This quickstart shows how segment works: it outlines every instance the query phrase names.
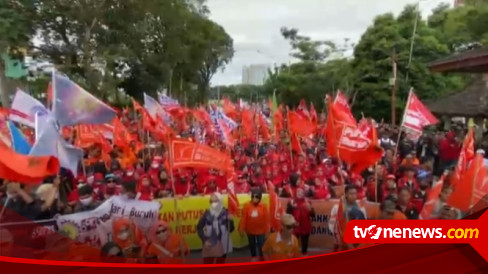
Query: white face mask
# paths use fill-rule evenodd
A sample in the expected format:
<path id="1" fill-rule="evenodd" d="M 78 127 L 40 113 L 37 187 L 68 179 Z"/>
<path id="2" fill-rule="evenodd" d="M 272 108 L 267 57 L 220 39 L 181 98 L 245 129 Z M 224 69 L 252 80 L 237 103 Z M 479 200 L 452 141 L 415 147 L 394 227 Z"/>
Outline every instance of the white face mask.
<path id="1" fill-rule="evenodd" d="M 122 232 L 118 234 L 118 239 L 122 240 L 123 241 L 127 240 L 129 236 L 129 234 L 126 230 L 125 232 Z"/>
<path id="2" fill-rule="evenodd" d="M 81 199 L 80 198 L 80 203 L 85 206 L 89 205 L 92 201 L 93 199 L 93 197 L 87 197 L 89 198 Z"/>
<path id="3" fill-rule="evenodd" d="M 216 210 L 219 208 L 220 204 L 218 202 L 214 202 L 212 203 L 211 204 L 211 209 Z"/>

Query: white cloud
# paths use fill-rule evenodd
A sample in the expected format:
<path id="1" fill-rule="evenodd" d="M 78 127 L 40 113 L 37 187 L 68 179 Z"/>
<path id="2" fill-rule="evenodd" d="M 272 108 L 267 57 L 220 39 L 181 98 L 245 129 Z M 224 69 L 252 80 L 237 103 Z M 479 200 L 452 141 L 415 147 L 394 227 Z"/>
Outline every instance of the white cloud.
<path id="1" fill-rule="evenodd" d="M 291 59 L 289 55 L 290 49 L 287 41 L 283 39 L 280 33 L 280 28 L 284 26 L 298 28 L 300 32 L 315 39 L 327 39 L 342 43 L 344 38 L 348 38 L 355 43 L 372 22 L 375 16 L 388 12 L 399 13 L 406 4 L 418 3 L 416 0 L 207 0 L 211 13 L 210 18 L 224 27 L 234 40 L 235 55 L 232 62 L 225 68 L 224 72 L 219 72 L 212 80 L 212 85 L 231 84 L 239 84 L 241 80 L 242 67 L 254 64 L 267 64 L 271 66 L 275 63 L 288 63 Z M 449 0 L 422 0 L 419 6 L 425 15 L 440 3 Z"/>

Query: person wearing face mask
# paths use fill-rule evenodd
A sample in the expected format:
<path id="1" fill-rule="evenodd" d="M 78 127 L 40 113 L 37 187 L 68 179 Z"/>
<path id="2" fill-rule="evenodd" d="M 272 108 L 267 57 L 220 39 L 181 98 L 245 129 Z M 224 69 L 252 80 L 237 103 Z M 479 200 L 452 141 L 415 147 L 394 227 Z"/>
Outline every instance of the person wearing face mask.
<path id="1" fill-rule="evenodd" d="M 203 247 L 202 252 L 202 256 L 205 264 L 213 264 L 215 263 L 220 264 L 225 263 L 226 255 L 232 252 L 232 243 L 229 235 L 234 231 L 234 222 L 227 210 L 223 206 L 222 197 L 220 193 L 215 193 L 210 196 L 210 209 L 206 210 L 200 219 L 197 225 L 197 230 L 199 238 L 202 240 Z"/>
<path id="2" fill-rule="evenodd" d="M 143 175 L 140 180 L 138 184 L 137 190 L 137 194 L 136 199 L 146 201 L 151 201 L 154 197 L 154 191 L 153 186 L 152 186 L 150 177 L 146 175 Z"/>
<path id="3" fill-rule="evenodd" d="M 171 197 L 173 189 L 172 188 L 172 184 L 169 180 L 166 170 L 161 170 L 159 175 L 160 183 L 158 194 L 158 195 L 160 198 Z"/>
<path id="4" fill-rule="evenodd" d="M 287 206 L 286 212 L 292 215 L 297 222 L 297 225 L 294 231 L 295 236 L 300 239 L 301 246 L 303 255 L 307 255 L 309 238 L 312 228 L 312 218 L 315 217 L 315 212 L 311 204 L 305 197 L 305 190 L 302 188 L 298 188 L 296 192 L 296 198 L 290 201 Z"/>
<path id="5" fill-rule="evenodd" d="M 273 233 L 267 238 L 263 246 L 262 251 L 266 261 L 276 260 L 280 260 L 296 258 L 300 257 L 299 243 L 298 239 L 293 235 L 293 231 L 296 225 L 296 222 L 293 215 L 287 214 L 283 214 L 281 217 L 281 230 Z"/>
<path id="6" fill-rule="evenodd" d="M 121 195 L 123 198 L 128 199 L 136 199 L 137 195 L 136 186 L 136 182 L 132 181 L 129 181 L 122 184 Z"/>
<path id="7" fill-rule="evenodd" d="M 132 221 L 126 218 L 120 218 L 113 221 L 113 241 L 121 248 L 123 253 L 126 258 L 132 258 L 134 259 L 141 258 L 145 249 L 147 242 L 143 234 L 136 226 Z"/>
<path id="8" fill-rule="evenodd" d="M 110 199 L 111 197 L 120 195 L 119 194 L 121 189 L 120 185 L 117 185 L 117 177 L 116 177 L 112 174 L 107 174 L 105 177 L 105 184 L 103 188 L 102 189 L 102 193 L 104 200 Z"/>
<path id="9" fill-rule="evenodd" d="M 92 187 L 88 185 L 84 185 L 78 189 L 78 194 L 79 198 L 78 202 L 75 206 L 74 211 L 74 213 L 89 211 L 93 210 L 99 206 L 100 202 L 96 201 L 93 197 L 94 193 Z"/>
<path id="10" fill-rule="evenodd" d="M 172 233 L 167 223 L 163 221 L 157 221 L 152 227 L 149 233 L 151 242 L 148 248 L 146 253 L 146 257 L 155 258 L 157 259 L 157 263 L 166 264 L 184 264 L 184 257 L 188 255 L 190 251 L 188 245 L 182 236 L 178 234 Z"/>
<path id="11" fill-rule="evenodd" d="M 251 190 L 251 201 L 245 204 L 241 213 L 241 218 L 239 226 L 239 233 L 242 235 L 247 234 L 249 245 L 249 249 L 254 262 L 257 255 L 261 259 L 263 259 L 262 248 L 265 239 L 265 235 L 270 231 L 270 223 L 268 210 L 265 204 L 261 202 L 262 197 L 262 193 L 259 187 Z"/>

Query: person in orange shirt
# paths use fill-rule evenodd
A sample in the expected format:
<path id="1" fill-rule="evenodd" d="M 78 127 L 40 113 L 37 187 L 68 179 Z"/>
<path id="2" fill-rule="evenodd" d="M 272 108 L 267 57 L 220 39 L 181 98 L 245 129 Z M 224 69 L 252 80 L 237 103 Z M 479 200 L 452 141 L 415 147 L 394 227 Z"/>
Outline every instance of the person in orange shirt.
<path id="1" fill-rule="evenodd" d="M 151 243 L 148 248 L 146 255 L 146 257 L 151 257 L 156 258 L 159 263 L 164 264 L 184 264 L 184 256 L 187 256 L 189 253 L 189 248 L 183 237 L 180 235 L 172 233 L 167 223 L 163 221 L 158 221 L 153 226 L 150 231 L 150 237 Z"/>
<path id="2" fill-rule="evenodd" d="M 263 246 L 262 251 L 266 260 L 268 261 L 273 260 L 281 260 L 294 258 L 298 258 L 300 255 L 299 243 L 297 238 L 293 235 L 293 231 L 296 225 L 296 222 L 293 215 L 287 214 L 283 214 L 281 217 L 281 221 L 282 227 L 281 231 L 273 233 L 268 237 Z"/>
<path id="3" fill-rule="evenodd" d="M 396 209 L 396 202 L 391 200 L 392 199 L 386 199 L 380 206 L 380 211 L 379 218 L 377 219 L 384 220 L 407 220 L 407 218 L 404 213 Z"/>
<path id="4" fill-rule="evenodd" d="M 270 223 L 268 210 L 265 204 L 261 202 L 262 197 L 262 193 L 260 188 L 251 189 L 251 201 L 245 204 L 242 210 L 240 223 L 239 226 L 239 231 L 241 235 L 246 233 L 248 238 L 250 252 L 254 262 L 257 255 L 263 260 L 262 248 L 266 234 L 270 231 Z"/>

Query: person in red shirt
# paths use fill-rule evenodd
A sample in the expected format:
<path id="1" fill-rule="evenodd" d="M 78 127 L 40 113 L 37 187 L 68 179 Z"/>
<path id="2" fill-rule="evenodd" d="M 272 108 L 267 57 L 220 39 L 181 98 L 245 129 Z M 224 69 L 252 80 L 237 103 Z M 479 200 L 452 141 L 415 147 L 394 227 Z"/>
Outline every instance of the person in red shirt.
<path id="1" fill-rule="evenodd" d="M 398 182 L 398 188 L 406 188 L 404 187 L 410 188 L 411 192 L 415 192 L 420 190 L 420 187 L 415 177 L 415 168 L 411 167 L 406 167 L 404 171 L 404 175 Z"/>
<path id="2" fill-rule="evenodd" d="M 152 201 L 154 197 L 154 191 L 151 180 L 148 175 L 143 175 L 139 181 L 138 183 L 136 199 L 146 201 Z"/>
<path id="3" fill-rule="evenodd" d="M 295 236 L 300 239 L 301 246 L 303 255 L 307 255 L 309 238 L 312 230 L 312 220 L 315 216 L 315 212 L 310 202 L 306 200 L 305 196 L 305 192 L 303 188 L 298 188 L 296 193 L 296 197 L 288 203 L 286 213 L 293 215 L 298 224 L 294 231 Z"/>
<path id="4" fill-rule="evenodd" d="M 256 187 L 261 189 L 261 191 L 266 192 L 265 184 L 265 180 L 266 180 L 262 173 L 262 170 L 260 166 L 259 165 L 256 169 L 256 170 L 252 177 L 252 187 Z"/>
<path id="5" fill-rule="evenodd" d="M 271 181 L 275 187 L 281 188 L 283 185 L 283 177 L 277 169 L 273 169 L 272 173 L 272 177 Z"/>
<path id="6" fill-rule="evenodd" d="M 190 179 L 191 178 L 187 177 L 177 176 L 179 177 L 175 177 L 174 187 L 175 195 L 180 197 L 183 196 L 188 196 L 190 195 L 191 185 Z"/>
<path id="7" fill-rule="evenodd" d="M 219 170 L 218 175 L 214 176 L 217 178 L 215 178 L 216 184 L 218 188 L 219 189 L 224 193 L 226 193 L 227 187 L 227 179 L 224 171 L 220 171 Z"/>
<path id="8" fill-rule="evenodd" d="M 397 195 L 397 185 L 395 179 L 396 179 L 394 175 L 392 174 L 386 176 L 386 181 L 381 185 L 382 193 L 382 197 L 381 201 L 383 202 L 388 196 Z"/>
<path id="9" fill-rule="evenodd" d="M 238 179 L 235 185 L 235 190 L 236 194 L 246 194 L 250 192 L 250 186 L 245 176 L 241 174 L 242 175 L 238 175 Z"/>
<path id="10" fill-rule="evenodd" d="M 461 145 L 459 141 L 455 136 L 454 132 L 451 131 L 446 134 L 446 137 L 441 140 L 439 144 L 439 158 L 441 162 L 441 170 L 447 169 L 451 166 L 453 166 L 458 159 L 461 151 Z"/>
<path id="11" fill-rule="evenodd" d="M 215 176 L 210 176 L 212 177 L 209 177 L 205 187 L 204 188 L 203 194 L 206 195 L 210 195 L 217 192 L 220 193 L 220 190 L 218 186 L 217 187 L 216 178 Z"/>
<path id="12" fill-rule="evenodd" d="M 313 193 L 313 198 L 316 199 L 329 199 L 330 197 L 330 193 L 328 187 L 329 187 L 327 182 L 325 178 L 315 177 L 314 184 L 311 188 L 311 189 Z"/>
<path id="13" fill-rule="evenodd" d="M 355 174 L 351 174 L 350 179 L 350 183 L 356 186 L 356 188 L 358 192 L 358 199 L 364 199 L 366 196 L 366 189 L 364 186 L 364 179 L 359 175 Z"/>

